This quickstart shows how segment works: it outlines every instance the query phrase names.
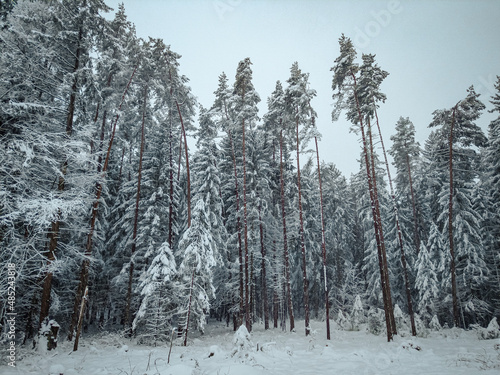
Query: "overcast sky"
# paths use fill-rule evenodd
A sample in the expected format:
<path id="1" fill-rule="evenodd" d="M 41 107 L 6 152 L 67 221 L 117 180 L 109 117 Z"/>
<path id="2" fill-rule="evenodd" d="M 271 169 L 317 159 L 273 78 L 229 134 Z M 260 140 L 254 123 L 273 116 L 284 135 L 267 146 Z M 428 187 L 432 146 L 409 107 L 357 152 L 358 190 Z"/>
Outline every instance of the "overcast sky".
<path id="1" fill-rule="evenodd" d="M 321 158 L 327 162 L 332 162 L 348 177 L 359 169 L 360 145 L 357 136 L 349 131 L 349 125 L 343 116 L 335 123 L 331 122 L 332 98 L 330 69 L 339 53 L 338 40 L 342 33 L 353 40 L 359 56 L 363 53 L 375 53 L 377 63 L 390 74 L 381 87 L 387 98 L 386 104 L 381 104 L 379 115 L 386 148 L 391 146 L 390 137 L 400 116 L 409 117 L 417 129 L 417 138 L 422 146 L 429 133 L 428 125 L 431 121 L 433 110 L 452 107 L 457 101 L 465 97 L 467 88 L 473 84 L 488 108 L 496 76 L 500 74 L 500 1 L 494 0 L 406 1 L 264 0 L 106 0 L 107 4 L 117 10 L 117 4 L 123 2 L 129 19 L 136 25 L 138 36 L 161 38 L 176 52 L 182 55 L 180 71 L 189 78 L 192 91 L 202 105 L 209 108 L 212 104 L 220 73 L 226 72 L 232 86 L 238 62 L 247 57 L 253 62 L 253 84 L 262 99 L 259 116 L 263 115 L 267 108 L 266 100 L 274 89 L 276 81 L 280 80 L 286 85 L 292 63 L 296 60 L 303 72 L 310 73 L 310 87 L 318 92 L 312 104 L 318 114 L 317 125 L 323 137 L 319 147 Z M 479 123 L 486 133 L 488 123 L 495 115 L 485 113 Z"/>

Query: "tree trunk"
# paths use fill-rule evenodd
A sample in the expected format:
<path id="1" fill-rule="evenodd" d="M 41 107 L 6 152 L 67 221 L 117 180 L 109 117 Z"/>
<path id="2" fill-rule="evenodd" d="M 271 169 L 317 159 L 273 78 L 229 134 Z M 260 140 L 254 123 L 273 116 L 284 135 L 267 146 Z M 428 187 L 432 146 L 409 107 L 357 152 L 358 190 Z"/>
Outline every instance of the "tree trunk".
<path id="1" fill-rule="evenodd" d="M 269 311 L 267 290 L 266 269 L 266 251 L 264 243 L 264 232 L 261 214 L 261 206 L 260 202 L 258 207 L 259 219 L 260 242 L 261 250 L 261 255 L 262 259 L 261 264 L 262 291 L 263 306 L 264 312 L 264 320 L 265 330 L 269 329 Z"/>
<path id="2" fill-rule="evenodd" d="M 318 174 L 318 178 L 320 198 L 320 207 L 321 229 L 322 240 L 321 244 L 323 265 L 323 271 L 325 299 L 326 319 L 327 340 L 331 340 L 330 333 L 329 308 L 329 294 L 327 281 L 326 250 L 325 231 L 323 198 L 322 189 L 321 172 L 320 168 L 319 151 L 317 137 L 315 137 L 316 153 L 317 158 Z"/>
<path id="3" fill-rule="evenodd" d="M 247 330 L 251 333 L 252 323 L 250 317 L 249 288 L 249 284 L 250 282 L 248 265 L 249 267 L 248 246 L 248 234 L 247 211 L 246 186 L 246 156 L 245 133 L 245 122 L 243 118 L 242 125 L 242 153 L 243 175 L 243 212 L 244 234 L 244 255 L 245 283 L 245 322 Z M 245 92 L 243 90 L 242 97 L 242 101 L 244 98 Z"/>
<path id="4" fill-rule="evenodd" d="M 373 190 L 373 196 L 375 201 L 376 219 L 378 223 L 380 244 L 383 270 L 385 281 L 387 307 L 386 308 L 392 330 L 393 335 L 397 334 L 397 332 L 394 315 L 390 286 L 388 265 L 386 251 L 380 207 L 377 184 L 374 153 L 372 132 L 372 128 L 369 117 L 368 120 L 368 128 L 369 142 L 371 161 L 372 182 Z"/>
<path id="5" fill-rule="evenodd" d="M 242 325 L 243 320 L 244 302 L 244 291 L 243 268 L 243 254 L 241 232 L 241 224 L 239 212 L 240 210 L 239 204 L 240 204 L 239 190 L 237 172 L 236 156 L 235 151 L 234 144 L 231 131 L 228 128 L 228 134 L 231 146 L 234 172 L 235 184 L 236 206 L 236 226 L 238 237 L 238 245 L 239 267 L 239 307 L 238 326 Z"/>
<path id="6" fill-rule="evenodd" d="M 455 120 L 455 115 L 457 107 L 456 105 L 453 110 L 451 126 L 450 125 L 449 148 L 449 180 L 450 178 L 449 187 L 449 216 L 448 229 L 450 248 L 450 256 L 451 258 L 450 265 L 452 288 L 453 319 L 455 327 L 460 327 L 460 319 L 457 293 L 456 278 L 456 271 L 454 250 L 453 233 L 453 159 L 453 132 Z"/>
<path id="7" fill-rule="evenodd" d="M 78 350 L 79 340 L 83 323 L 84 317 L 85 306 L 88 296 L 88 287 L 86 287 L 85 290 L 81 303 L 79 316 L 76 335 L 74 344 L 73 351 L 77 351 Z"/>
<path id="8" fill-rule="evenodd" d="M 186 322 L 186 326 L 184 334 L 184 339 L 183 346 L 187 346 L 187 339 L 188 335 L 189 325 L 191 310 L 191 305 L 193 290 L 194 283 L 195 269 L 193 269 L 191 281 L 190 291 L 188 304 L 188 308 Z"/>
<path id="9" fill-rule="evenodd" d="M 283 159 L 283 141 L 282 130 L 280 133 L 280 171 L 281 193 L 282 220 L 283 224 L 283 235 L 284 257 L 284 268 L 285 278 L 286 296 L 286 300 L 288 307 L 289 313 L 290 327 L 290 331 L 294 331 L 295 327 L 294 320 L 292 298 L 291 290 L 290 275 L 289 259 L 287 239 L 287 229 L 286 220 L 285 199 L 284 182 Z"/>
<path id="10" fill-rule="evenodd" d="M 188 229 L 191 225 L 191 199 L 190 176 L 190 171 L 188 153 L 188 149 L 186 133 L 182 116 L 179 105 L 177 99 L 175 100 L 180 120 L 182 129 L 182 133 L 184 141 L 184 145 L 186 162 L 187 184 L 187 200 L 188 220 Z"/>
<path id="11" fill-rule="evenodd" d="M 376 122 L 381 144 L 384 157 L 388 180 L 390 188 L 390 192 L 395 216 L 396 226 L 401 255 L 401 261 L 403 269 L 406 296 L 407 300 L 408 310 L 410 316 L 412 335 L 415 336 L 417 335 L 412 301 L 411 294 L 411 289 L 408 275 L 406 258 L 400 225 L 399 218 L 399 212 L 395 194 L 392 182 L 389 165 L 381 131 L 379 123 L 378 116 L 375 106 L 375 102 L 374 101 L 375 114 L 376 118 Z"/>
<path id="12" fill-rule="evenodd" d="M 135 208 L 133 232 L 132 240 L 131 255 L 129 270 L 129 274 L 125 308 L 124 317 L 124 326 L 129 336 L 131 333 L 131 324 L 130 313 L 132 292 L 132 288 L 134 265 L 134 259 L 133 259 L 136 248 L 136 244 L 138 225 L 139 208 L 142 173 L 142 164 L 144 151 L 145 135 L 145 120 L 147 101 L 147 85 L 144 89 L 144 104 L 142 116 L 141 133 L 141 141 L 139 161 L 137 190 Z"/>
<path id="13" fill-rule="evenodd" d="M 299 126 L 298 115 L 296 121 L 296 133 L 297 173 L 298 197 L 300 227 L 299 228 L 299 236 L 300 240 L 301 252 L 303 271 L 303 281 L 304 299 L 305 321 L 305 334 L 307 337 L 310 333 L 310 324 L 309 297 L 307 273 L 306 257 L 305 242 L 304 234 L 303 213 L 302 205 L 301 182 L 300 170 L 299 151 Z"/>
<path id="14" fill-rule="evenodd" d="M 393 323 L 394 319 L 391 319 L 392 305 L 391 307 L 387 297 L 388 287 L 386 271 L 386 260 L 383 255 L 383 249 L 382 245 L 383 241 L 380 235 L 383 229 L 379 226 L 381 222 L 379 219 L 379 210 L 377 209 L 378 201 L 375 196 L 376 192 L 374 188 L 372 179 L 375 173 L 372 174 L 368 153 L 369 151 L 363 123 L 363 119 L 360 108 L 357 92 L 357 87 L 355 75 L 351 72 L 351 75 L 354 81 L 354 93 L 362 137 L 363 151 L 367 175 L 367 180 L 370 197 L 373 220 L 376 240 L 382 290 L 384 305 L 384 309 L 386 322 L 387 336 L 388 341 L 392 341 L 393 337 Z"/>

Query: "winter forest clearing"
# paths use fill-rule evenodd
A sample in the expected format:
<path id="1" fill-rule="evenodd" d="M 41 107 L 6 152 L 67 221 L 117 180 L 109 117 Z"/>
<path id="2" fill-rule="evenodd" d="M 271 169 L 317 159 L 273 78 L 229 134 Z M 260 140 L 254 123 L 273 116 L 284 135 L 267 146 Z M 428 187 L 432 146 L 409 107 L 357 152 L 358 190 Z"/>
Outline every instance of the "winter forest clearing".
<path id="1" fill-rule="evenodd" d="M 500 264 L 500 116 L 490 123 L 486 135 L 477 123 L 490 101 L 493 114 L 500 115 L 500 76 L 490 97 L 482 97 L 473 86 L 464 89 L 462 99 L 432 113 L 431 132 L 423 147 L 415 140 L 415 125 L 402 113 L 391 136 L 383 135 L 378 117 L 386 98 L 380 84 L 389 77 L 372 54 L 358 53 L 350 37 L 339 35 L 337 56 L 331 65 L 332 122 L 345 117 L 358 142 L 359 171 L 346 179 L 333 163 L 321 162 L 314 99 L 318 95 L 296 61 L 286 82 L 277 81 L 264 114 L 259 116 L 260 97 L 253 84 L 251 58 L 242 59 L 231 74 L 221 73 L 211 103 L 199 103 L 181 71 L 181 58 L 163 39 L 140 39 L 122 4 L 108 21 L 102 14 L 111 11 L 102 0 L 46 1 L 0 1 L 0 260 L 0 328 L 2 347 L 0 372 L 45 373 L 239 373 L 319 373 L 326 367 L 349 373 L 462 373 L 499 371 Z M 172 346 L 171 362 L 164 360 Z M 241 338 L 249 331 L 251 343 Z"/>

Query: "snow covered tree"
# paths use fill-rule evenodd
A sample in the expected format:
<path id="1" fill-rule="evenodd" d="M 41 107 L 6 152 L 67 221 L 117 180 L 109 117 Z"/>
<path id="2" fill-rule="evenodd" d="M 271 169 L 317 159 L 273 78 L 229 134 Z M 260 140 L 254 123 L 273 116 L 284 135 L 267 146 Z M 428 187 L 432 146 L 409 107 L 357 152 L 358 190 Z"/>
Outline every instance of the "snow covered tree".
<path id="1" fill-rule="evenodd" d="M 174 257 L 167 241 L 165 241 L 156 252 L 156 256 L 152 260 L 151 264 L 145 272 L 139 287 L 143 298 L 139 309 L 134 319 L 132 326 L 133 331 L 141 337 L 144 342 L 151 342 L 156 346 L 157 342 L 166 341 L 170 334 L 171 320 L 174 315 L 176 297 L 174 296 L 173 283 L 174 276 L 176 272 L 176 265 Z"/>
<path id="2" fill-rule="evenodd" d="M 486 262 L 489 266 L 491 278 L 490 287 L 491 294 L 486 297 L 490 300 L 494 307 L 493 315 L 498 315 L 500 310 L 500 267 L 500 166 L 500 77 L 497 76 L 497 80 L 495 84 L 496 93 L 492 97 L 491 102 L 494 106 L 491 112 L 499 114 L 499 116 L 489 124 L 488 133 L 488 142 L 483 152 L 482 167 L 482 188 L 484 193 L 479 199 L 484 206 L 483 213 L 482 237 L 485 248 L 485 258 Z"/>
<path id="3" fill-rule="evenodd" d="M 438 210 L 437 223 L 442 232 L 446 237 L 446 243 L 449 249 L 450 257 L 451 292 L 453 312 L 453 324 L 458 327 L 471 323 L 475 318 L 476 314 L 484 314 L 484 306 L 481 293 L 482 288 L 488 280 L 488 272 L 485 262 L 485 257 L 480 228 L 481 217 L 475 209 L 473 203 L 473 190 L 477 176 L 478 154 L 473 146 L 480 147 L 485 145 L 486 139 L 479 126 L 475 123 L 485 106 L 479 100 L 474 88 L 470 87 L 467 91 L 468 96 L 451 109 L 438 110 L 434 112 L 434 117 L 429 127 L 437 127 L 435 139 L 438 143 L 435 147 L 434 157 L 439 167 L 440 178 L 442 182 L 438 197 Z M 460 309 L 464 309 L 468 316 L 466 322 L 460 323 Z"/>
<path id="4" fill-rule="evenodd" d="M 258 111 L 257 104 L 261 100 L 253 86 L 252 79 L 251 60 L 247 58 L 239 63 L 236 74 L 233 93 L 229 103 L 229 111 L 233 120 L 235 125 L 241 126 L 241 148 L 243 175 L 242 193 L 243 205 L 243 230 L 244 252 L 245 288 L 244 304 L 245 314 L 245 323 L 248 330 L 251 331 L 250 304 L 250 294 L 249 261 L 248 236 L 248 219 L 247 215 L 248 209 L 247 204 L 246 161 L 246 146 L 245 142 L 246 128 L 251 128 L 255 126 Z"/>
<path id="5" fill-rule="evenodd" d="M 178 305 L 179 328 L 181 328 L 184 336 L 184 345 L 186 345 L 190 322 L 194 323 L 195 328 L 203 332 L 206 321 L 205 316 L 209 311 L 211 299 L 215 297 L 215 288 L 213 284 L 213 271 L 220 259 L 217 247 L 211 232 L 213 228 L 210 223 L 210 218 L 207 214 L 205 200 L 198 198 L 196 202 L 193 211 L 192 225 L 186 229 L 180 240 L 176 256 L 180 265 L 176 276 L 177 283 Z"/>
<path id="6" fill-rule="evenodd" d="M 396 332 L 389 279 L 389 274 L 380 207 L 374 159 L 373 138 L 370 122 L 373 118 L 375 101 L 384 98 L 381 93 L 378 98 L 372 86 L 373 82 L 379 85 L 388 73 L 382 71 L 377 77 L 375 81 L 371 80 L 369 75 L 370 71 L 365 64 L 361 73 L 356 77 L 361 68 L 354 62 L 357 55 L 350 39 L 343 36 L 339 39 L 340 55 L 335 61 L 335 66 L 331 69 L 334 73 L 332 87 L 334 92 L 333 97 L 335 101 L 332 119 L 337 120 L 341 111 L 346 108 L 346 116 L 353 124 L 353 130 L 361 133 L 363 154 L 366 170 L 367 180 L 372 210 L 373 222 L 379 262 L 381 284 L 386 318 L 387 337 L 389 342 Z"/>
<path id="7" fill-rule="evenodd" d="M 308 74 L 302 73 L 296 61 L 291 68 L 291 73 L 290 77 L 287 81 L 288 85 L 285 91 L 285 99 L 286 117 L 284 125 L 284 129 L 295 127 L 296 149 L 297 175 L 298 198 L 299 220 L 299 238 L 301 251 L 302 265 L 302 276 L 304 295 L 305 331 L 306 337 L 310 332 L 309 319 L 310 319 L 309 296 L 309 289 L 307 271 L 306 250 L 302 201 L 300 166 L 300 153 L 302 148 L 307 145 L 309 141 L 316 136 L 317 131 L 315 127 L 314 120 L 316 114 L 311 106 L 311 100 L 316 94 L 315 90 L 309 89 Z"/>

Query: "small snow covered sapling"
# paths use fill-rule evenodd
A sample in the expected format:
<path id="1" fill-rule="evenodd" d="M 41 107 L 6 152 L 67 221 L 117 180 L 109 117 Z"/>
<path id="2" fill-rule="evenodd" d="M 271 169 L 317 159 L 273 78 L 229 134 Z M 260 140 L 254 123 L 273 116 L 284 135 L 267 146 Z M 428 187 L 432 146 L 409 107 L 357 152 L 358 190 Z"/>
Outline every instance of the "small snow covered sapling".
<path id="1" fill-rule="evenodd" d="M 248 352 L 252 350 L 253 345 L 251 341 L 251 337 L 249 332 L 244 324 L 239 328 L 234 335 L 233 342 L 234 346 L 231 354 L 231 358 L 238 354 L 238 357 L 248 357 Z"/>
<path id="2" fill-rule="evenodd" d="M 483 340 L 496 339 L 500 338 L 500 327 L 495 316 L 489 323 L 487 328 L 481 328 L 477 330 L 478 338 Z"/>

